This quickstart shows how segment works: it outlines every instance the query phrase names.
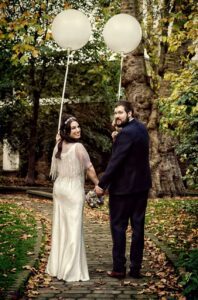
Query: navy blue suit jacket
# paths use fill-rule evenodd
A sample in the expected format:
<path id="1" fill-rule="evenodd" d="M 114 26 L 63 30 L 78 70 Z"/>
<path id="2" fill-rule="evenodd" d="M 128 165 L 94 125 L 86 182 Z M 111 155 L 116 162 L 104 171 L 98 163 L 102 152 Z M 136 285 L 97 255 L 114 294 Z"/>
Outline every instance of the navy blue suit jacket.
<path id="1" fill-rule="evenodd" d="M 151 178 L 149 162 L 149 138 L 147 130 L 145 126 L 141 123 L 135 119 L 134 119 L 125 125 L 117 136 L 112 148 L 112 154 L 106 169 L 103 175 L 100 180 L 98 185 L 103 189 L 109 188 L 109 193 L 117 195 L 121 195 L 134 193 L 148 190 L 151 186 Z"/>

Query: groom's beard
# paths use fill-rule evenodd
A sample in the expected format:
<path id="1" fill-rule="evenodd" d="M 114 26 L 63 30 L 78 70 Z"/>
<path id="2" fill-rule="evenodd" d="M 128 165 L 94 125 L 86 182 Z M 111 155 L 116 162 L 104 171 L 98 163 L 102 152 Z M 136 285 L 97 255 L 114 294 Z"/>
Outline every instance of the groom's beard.
<path id="1" fill-rule="evenodd" d="M 129 117 L 126 117 L 126 119 L 120 123 L 118 125 L 117 123 L 117 119 L 116 122 L 116 126 L 120 128 L 124 127 L 127 123 L 128 125 L 129 119 Z M 119 120 L 119 119 L 118 118 L 118 120 Z"/>

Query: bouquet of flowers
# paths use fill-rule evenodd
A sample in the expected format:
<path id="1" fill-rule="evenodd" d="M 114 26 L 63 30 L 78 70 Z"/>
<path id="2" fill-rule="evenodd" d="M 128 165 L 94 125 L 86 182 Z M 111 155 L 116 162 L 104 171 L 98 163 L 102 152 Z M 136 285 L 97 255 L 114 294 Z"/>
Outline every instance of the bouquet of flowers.
<path id="1" fill-rule="evenodd" d="M 97 195 L 94 190 L 90 190 L 86 195 L 86 201 L 91 208 L 96 208 L 103 204 L 104 204 L 104 200 L 102 196 L 101 197 L 97 196 Z"/>

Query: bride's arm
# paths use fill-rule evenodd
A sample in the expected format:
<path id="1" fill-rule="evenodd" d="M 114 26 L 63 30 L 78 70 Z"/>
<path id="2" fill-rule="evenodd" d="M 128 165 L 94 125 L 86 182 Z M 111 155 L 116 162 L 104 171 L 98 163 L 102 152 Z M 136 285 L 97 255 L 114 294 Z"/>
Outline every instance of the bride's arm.
<path id="1" fill-rule="evenodd" d="M 80 143 L 77 143 L 76 148 L 77 157 L 78 157 L 81 163 L 82 164 L 85 171 L 86 175 L 94 184 L 95 185 L 97 185 L 99 181 L 97 176 L 93 165 L 91 161 L 88 153 L 84 146 Z"/>
<path id="2" fill-rule="evenodd" d="M 90 180 L 95 184 L 93 185 L 97 185 L 99 181 L 94 168 L 92 164 L 86 171 L 86 174 Z"/>

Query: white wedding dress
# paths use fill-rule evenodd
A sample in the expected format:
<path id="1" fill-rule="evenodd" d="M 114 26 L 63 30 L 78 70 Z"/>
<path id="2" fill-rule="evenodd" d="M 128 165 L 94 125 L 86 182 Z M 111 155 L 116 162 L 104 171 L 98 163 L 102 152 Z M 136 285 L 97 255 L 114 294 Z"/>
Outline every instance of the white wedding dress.
<path id="1" fill-rule="evenodd" d="M 75 281 L 84 281 L 89 280 L 89 276 L 83 235 L 83 210 L 85 197 L 84 186 L 84 178 L 85 170 L 90 167 L 91 164 L 89 156 L 84 146 L 80 143 L 63 143 L 61 159 L 54 158 L 57 151 L 57 145 L 55 146 L 52 158 L 51 171 L 52 178 L 55 179 L 53 190 L 53 211 L 52 232 L 51 249 L 46 269 L 46 273 L 68 282 Z"/>

